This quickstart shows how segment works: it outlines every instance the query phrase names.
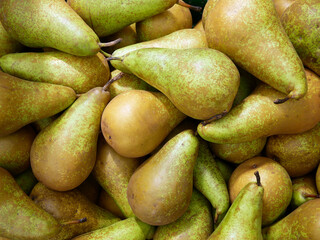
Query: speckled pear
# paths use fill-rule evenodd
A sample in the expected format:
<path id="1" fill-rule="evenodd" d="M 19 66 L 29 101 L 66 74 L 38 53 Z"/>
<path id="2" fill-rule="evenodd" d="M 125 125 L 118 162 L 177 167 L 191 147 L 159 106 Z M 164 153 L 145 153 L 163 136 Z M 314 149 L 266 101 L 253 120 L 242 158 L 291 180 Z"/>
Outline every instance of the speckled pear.
<path id="1" fill-rule="evenodd" d="M 273 0 L 278 16 L 281 17 L 283 13 L 292 3 L 296 1 L 297 0 Z"/>
<path id="2" fill-rule="evenodd" d="M 208 14 L 205 25 L 205 31 L 207 38 L 209 47 L 221 51 L 230 57 L 236 64 L 264 82 L 286 95 L 285 99 L 290 98 L 299 99 L 305 95 L 307 91 L 307 83 L 303 65 L 291 42 L 281 24 L 280 19 L 275 9 L 273 1 L 257 0 L 242 0 L 241 2 L 230 0 L 220 0 L 215 2 Z M 278 98 L 273 100 L 280 102 Z"/>
<path id="3" fill-rule="evenodd" d="M 7 32 L 2 25 L 0 21 L 0 56 L 2 56 L 10 53 L 19 52 L 23 49 L 23 46 L 16 40 L 9 36 Z"/>
<path id="4" fill-rule="evenodd" d="M 229 111 L 238 90 L 240 76 L 236 66 L 233 63 L 225 54 L 215 50 L 206 48 L 184 49 L 150 48 L 134 50 L 123 57 L 122 62 L 132 73 L 160 91 L 169 98 L 174 105 L 182 112 L 188 116 L 196 119 L 205 120 L 222 113 Z"/>

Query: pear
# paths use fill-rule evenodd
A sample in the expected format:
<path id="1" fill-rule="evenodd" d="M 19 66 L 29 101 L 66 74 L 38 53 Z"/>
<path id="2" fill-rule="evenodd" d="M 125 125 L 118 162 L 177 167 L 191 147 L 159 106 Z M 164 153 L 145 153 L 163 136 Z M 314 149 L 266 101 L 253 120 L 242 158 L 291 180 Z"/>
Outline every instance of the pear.
<path id="1" fill-rule="evenodd" d="M 178 0 L 151 0 L 128 0 L 121 2 L 114 0 L 105 1 L 101 0 L 68 0 L 67 2 L 74 11 L 90 26 L 99 37 L 107 36 L 116 32 L 131 24 L 142 20 L 152 16 L 160 13 L 173 6 Z"/>
<path id="2" fill-rule="evenodd" d="M 73 89 L 69 88 L 69 87 L 46 83 L 32 82 L 20 79 L 0 71 L 0 137 L 6 136 L 16 131 L 30 123 L 56 114 L 70 106 L 76 98 L 76 94 Z"/>
<path id="3" fill-rule="evenodd" d="M 12 175 L 16 175 L 21 173 L 26 170 L 30 167 L 30 152 L 31 146 L 36 136 L 36 133 L 30 125 L 28 125 L 9 135 L 4 137 L 0 137 L 0 166 L 8 170 Z"/>
<path id="4" fill-rule="evenodd" d="M 159 14 L 146 19 L 136 23 L 136 30 L 139 43 L 140 42 L 148 41 L 162 37 L 178 30 L 192 28 L 192 16 L 189 8 L 184 7 L 176 4 L 167 10 Z"/>
<path id="5" fill-rule="evenodd" d="M 319 42 L 320 30 L 319 26 L 320 18 L 320 2 L 317 0 L 295 0 L 286 10 L 281 17 L 281 21 L 284 28 L 287 34 L 296 50 L 298 54 L 305 66 L 312 70 L 318 75 L 320 75 L 320 51 Z"/>
<path id="6" fill-rule="evenodd" d="M 316 175 L 316 179 L 315 177 L 317 189 L 320 194 L 320 163 L 317 168 Z"/>
<path id="7" fill-rule="evenodd" d="M 198 132 L 201 137 L 210 142 L 219 143 L 237 143 L 249 141 L 262 137 L 283 134 L 295 134 L 304 132 L 313 128 L 320 120 L 320 77 L 306 69 L 309 90 L 305 96 L 298 101 L 293 100 L 289 100 L 284 104 L 274 104 L 273 101 L 276 98 L 281 98 L 285 95 L 262 83 L 241 103 L 230 111 L 226 116 L 221 119 L 217 120 L 205 125 L 201 123 L 198 126 Z"/>
<path id="8" fill-rule="evenodd" d="M 226 215 L 220 224 L 210 236 L 207 240 L 226 240 L 224 239 L 233 240 L 243 239 L 250 240 L 262 240 L 261 229 L 262 216 L 263 200 L 264 190 L 264 186 L 260 181 L 259 176 L 257 172 L 255 172 L 257 178 L 257 182 L 250 182 L 245 185 L 241 190 L 229 209 Z"/>
<path id="9" fill-rule="evenodd" d="M 109 211 L 109 212 L 122 219 L 124 219 L 126 218 L 123 214 L 119 207 L 118 206 L 115 202 L 113 198 L 103 189 L 102 189 L 99 196 L 98 202 L 98 206 L 99 206 Z"/>
<path id="10" fill-rule="evenodd" d="M 140 43 L 135 44 L 116 50 L 111 56 L 115 58 L 122 57 L 135 50 L 146 48 L 172 48 L 176 49 L 199 48 L 207 48 L 207 42 L 205 34 L 203 31 L 195 29 L 182 29 L 169 34 L 160 38 Z M 127 73 L 131 73 L 121 61 L 111 61 L 112 66 L 121 71 Z"/>
<path id="11" fill-rule="evenodd" d="M 93 175 L 104 190 L 108 192 L 122 212 L 125 217 L 134 217 L 132 210 L 128 202 L 127 195 L 127 189 L 130 178 L 135 170 L 140 164 L 140 160 L 135 158 L 130 158 L 124 157 L 115 152 L 112 147 L 107 144 L 103 136 L 101 136 L 98 143 L 97 158 L 93 171 Z"/>
<path id="12" fill-rule="evenodd" d="M 0 236 L 15 240 L 36 240 L 47 239 L 56 234 L 61 230 L 61 226 L 54 217 L 37 206 L 23 191 L 15 181 L 11 174 L 5 169 L 0 167 Z"/>
<path id="13" fill-rule="evenodd" d="M 204 48 L 188 49 L 145 48 L 128 53 L 122 59 L 122 63 L 135 75 L 165 94 L 178 109 L 189 117 L 201 120 L 205 120 L 228 111 L 229 111 L 238 90 L 240 77 L 237 68 L 229 58 L 221 52 L 211 49 Z"/>
<path id="14" fill-rule="evenodd" d="M 264 188 L 263 202 L 262 217 L 262 225 L 265 226 L 270 224 L 276 220 L 280 215 L 289 206 L 292 196 L 292 183 L 290 178 L 287 172 L 280 164 L 273 160 L 265 157 L 254 157 L 240 164 L 233 172 L 230 178 L 228 185 L 229 193 L 231 202 L 234 202 L 237 196 L 243 187 L 248 183 L 254 180 L 254 176 L 253 173 L 258 170 L 261 177 L 261 183 Z"/>
<path id="15" fill-rule="evenodd" d="M 277 160 L 286 170 L 291 177 L 300 177 L 305 175 L 309 173 L 317 167 L 320 161 L 320 122 L 315 127 L 305 132 L 299 134 L 281 135 L 274 135 L 269 137 L 266 146 L 266 156 Z"/>
<path id="16" fill-rule="evenodd" d="M 292 3 L 296 1 L 297 0 L 273 0 L 275 7 L 276 10 L 279 17 L 281 17 L 283 13 L 287 8 L 291 6 Z"/>
<path id="17" fill-rule="evenodd" d="M 256 77 L 286 95 L 285 99 L 274 99 L 276 103 L 280 103 L 290 98 L 299 99 L 307 93 L 307 83 L 303 65 L 291 42 L 282 26 L 273 2 L 269 1 L 244 0 L 240 2 L 236 2 L 232 0 L 220 0 L 215 2 L 208 14 L 205 25 L 205 31 L 207 38 L 209 47 L 221 51 L 230 57 L 236 64 Z"/>
<path id="18" fill-rule="evenodd" d="M 101 120 L 101 128 L 103 135 L 107 142 L 116 152 L 122 156 L 130 158 L 135 158 L 145 156 L 151 152 L 161 143 L 171 130 L 175 128 L 186 116 L 177 109 L 166 96 L 159 92 L 150 92 L 142 90 L 131 90 L 118 95 L 112 99 L 103 112 Z"/>
<path id="19" fill-rule="evenodd" d="M 3 71 L 11 75 L 27 80 L 41 82 L 45 82 L 67 86 L 75 90 L 76 93 L 84 93 L 95 87 L 102 86 L 109 80 L 110 74 L 109 68 L 104 65 L 97 55 L 85 57 L 81 57 L 58 51 L 53 51 L 49 52 L 32 52 L 8 54 L 0 58 L 0 66 Z"/>
<path id="20" fill-rule="evenodd" d="M 23 47 L 19 42 L 8 35 L 7 31 L 6 31 L 0 21 L 0 56 L 3 56 L 10 53 L 19 52 L 21 51 Z"/>
<path id="21" fill-rule="evenodd" d="M 127 195 L 129 203 L 135 215 L 142 221 L 151 225 L 159 226 L 168 224 L 174 222 L 184 214 L 189 206 L 193 188 L 193 172 L 198 153 L 199 141 L 192 130 L 185 130 L 171 139 L 157 152 L 140 165 L 131 177 L 128 186 Z"/>
<path id="22" fill-rule="evenodd" d="M 228 162 L 220 159 L 219 158 L 215 158 L 215 160 L 220 171 L 226 183 L 228 183 L 229 180 L 235 168 L 235 166 Z"/>
<path id="23" fill-rule="evenodd" d="M 210 143 L 209 145 L 214 155 L 220 158 L 229 162 L 238 164 L 243 162 L 246 160 L 258 155 L 263 150 L 265 145 L 267 141 L 267 137 L 260 137 L 262 138 L 255 139 L 251 141 L 239 143 L 227 143 L 223 144 L 215 143 Z"/>
<path id="24" fill-rule="evenodd" d="M 17 40 L 24 45 L 34 48 L 50 47 L 65 52 L 79 56 L 87 56 L 94 55 L 99 52 L 100 48 L 99 43 L 99 38 L 95 33 L 67 3 L 63 0 L 28 0 L 22 1 L 4 0 L 0 2 L 0 19 L 5 29 L 11 37 Z M 51 24 L 53 22 L 56 24 Z"/>
<path id="25" fill-rule="evenodd" d="M 98 202 L 99 196 L 101 191 L 101 187 L 94 177 L 92 173 L 91 173 L 85 181 L 80 184 L 77 188 L 80 192 L 88 198 L 91 202 L 96 203 Z"/>
<path id="26" fill-rule="evenodd" d="M 265 240 L 281 240 L 285 239 L 296 240 L 315 240 L 319 239 L 320 231 L 320 199 L 318 198 L 306 202 L 282 219 L 278 221 L 274 224 L 270 226 L 266 227 L 262 230 L 263 238 Z"/>
<path id="27" fill-rule="evenodd" d="M 207 199 L 200 193 L 194 189 L 192 195 L 191 199 L 190 204 L 187 210 L 179 219 L 172 223 L 163 226 L 159 226 L 156 230 L 153 240 L 168 240 L 189 239 L 206 240 L 213 231 L 213 221 L 211 213 L 211 206 Z"/>
<path id="28" fill-rule="evenodd" d="M 99 207 L 93 203 L 78 190 L 74 189 L 70 191 L 60 192 L 48 189 L 44 184 L 38 183 L 33 189 L 29 197 L 40 207 L 50 214 L 61 223 L 66 222 L 71 219 L 79 219 L 86 218 L 86 222 L 79 224 L 69 224 L 63 225 L 61 231 L 55 236 L 51 238 L 52 240 L 69 239 L 84 233 L 105 227 L 106 227 L 121 220 L 106 210 Z"/>
<path id="29" fill-rule="evenodd" d="M 205 29 L 205 26 L 209 13 L 211 10 L 219 0 L 208 0 L 206 4 L 205 5 L 204 10 L 203 8 L 202 21 L 203 29 Z"/>
<path id="30" fill-rule="evenodd" d="M 15 177 L 15 180 L 22 190 L 28 195 L 29 195 L 33 188 L 38 182 L 33 173 L 31 168 L 28 168 L 27 170 L 21 173 Z"/>
<path id="31" fill-rule="evenodd" d="M 51 189 L 59 191 L 66 191 L 77 187 L 88 177 L 94 166 L 96 158 L 97 142 L 100 129 L 100 121 L 102 113 L 110 97 L 110 93 L 101 87 L 96 87 L 79 97 L 72 106 L 65 111 L 61 116 L 38 134 L 32 145 L 30 156 L 32 170 L 37 179 Z"/>
<path id="32" fill-rule="evenodd" d="M 202 20 L 201 20 L 192 28 L 195 29 L 200 30 L 204 32 L 204 30 Z"/>
<path id="33" fill-rule="evenodd" d="M 198 190 L 209 200 L 211 204 L 215 209 L 215 213 L 214 222 L 216 223 L 219 215 L 222 215 L 226 213 L 229 207 L 229 195 L 226 183 L 220 171 L 216 162 L 209 149 L 208 144 L 204 140 L 200 140 L 198 157 L 196 163 L 194 170 L 194 187 Z"/>

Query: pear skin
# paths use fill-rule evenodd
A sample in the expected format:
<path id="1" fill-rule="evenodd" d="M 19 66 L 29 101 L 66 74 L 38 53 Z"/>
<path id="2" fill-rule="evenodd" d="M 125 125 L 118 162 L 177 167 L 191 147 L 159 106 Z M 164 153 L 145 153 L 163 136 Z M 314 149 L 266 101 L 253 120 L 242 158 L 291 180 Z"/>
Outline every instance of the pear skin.
<path id="1" fill-rule="evenodd" d="M 205 24 L 205 31 L 209 47 L 221 51 L 230 57 L 236 64 L 256 77 L 286 95 L 286 98 L 290 98 L 299 99 L 307 93 L 307 83 L 305 73 L 302 62 L 294 48 L 281 24 L 280 19 L 275 9 L 274 3 L 271 1 L 244 0 L 240 2 L 236 2 L 232 0 L 218 0 L 209 12 Z"/>
<path id="2" fill-rule="evenodd" d="M 320 233 L 320 199 L 317 198 L 306 202 L 303 204 L 288 215 L 274 224 L 270 226 L 263 228 L 262 232 L 264 240 L 281 240 L 285 239 L 296 240 L 315 240 L 319 239 Z"/>
<path id="3" fill-rule="evenodd" d="M 28 195 L 29 195 L 33 188 L 38 182 L 33 173 L 31 168 L 30 168 L 25 171 L 21 173 L 15 177 L 15 180 L 22 190 Z"/>
<path id="4" fill-rule="evenodd" d="M 0 22 L 0 56 L 3 56 L 10 53 L 13 53 L 22 51 L 23 46 L 16 40 L 10 36 L 9 36 L 7 32 L 4 28 Z"/>
<path id="5" fill-rule="evenodd" d="M 279 17 L 281 17 L 283 13 L 287 8 L 291 6 L 292 3 L 296 1 L 297 0 L 273 0 L 275 7 L 276 10 Z"/>
<path id="6" fill-rule="evenodd" d="M 107 210 L 111 213 L 120 218 L 120 219 L 124 219 L 126 218 L 123 214 L 119 207 L 118 206 L 115 202 L 113 198 L 103 189 L 102 189 L 99 196 L 98 202 L 98 206 L 99 206 Z"/>
<path id="7" fill-rule="evenodd" d="M 318 193 L 320 193 L 320 163 L 317 168 L 316 175 L 316 179 L 315 177 L 316 182 L 316 186 L 317 186 Z"/>
<path id="8" fill-rule="evenodd" d="M 226 183 L 228 183 L 229 180 L 235 168 L 235 166 L 228 162 L 224 160 L 222 160 L 218 158 L 215 159 L 215 160 L 222 175 Z"/>
<path id="9" fill-rule="evenodd" d="M 104 137 L 109 145 L 119 154 L 125 157 L 134 158 L 145 156 L 154 150 L 163 140 L 169 133 L 173 129 L 183 120 L 186 116 L 177 109 L 166 96 L 159 92 L 150 92 L 143 90 L 133 90 L 122 93 L 113 98 L 104 110 L 101 121 L 101 129 Z"/>
<path id="10" fill-rule="evenodd" d="M 123 57 L 122 63 L 135 75 L 165 94 L 178 109 L 189 117 L 201 120 L 205 120 L 222 113 L 229 111 L 238 90 L 240 76 L 238 70 L 231 60 L 224 54 L 213 49 L 202 48 L 188 49 L 144 48 L 129 53 Z"/>
<path id="11" fill-rule="evenodd" d="M 142 221 L 151 225 L 159 226 L 168 224 L 174 222 L 183 215 L 189 206 L 193 188 L 193 172 L 198 153 L 199 141 L 192 130 L 185 130 L 171 139 L 156 153 L 149 158 L 139 166 L 130 179 L 127 192 L 128 201 L 135 215 Z"/>
<path id="12" fill-rule="evenodd" d="M 95 87 L 104 86 L 110 77 L 110 69 L 104 65 L 97 55 L 85 57 L 76 56 L 58 51 L 52 51 L 50 52 L 32 52 L 8 54 L 0 58 L 0 66 L 3 71 L 11 75 L 27 80 L 39 82 L 44 82 L 62 85 L 70 87 L 76 91 L 76 93 L 84 93 Z"/>
<path id="13" fill-rule="evenodd" d="M 60 113 L 57 114 L 46 118 L 45 118 L 35 121 L 31 123 L 32 126 L 36 132 L 37 133 L 38 133 L 42 130 L 48 126 L 56 119 L 62 114 Z"/>
<path id="14" fill-rule="evenodd" d="M 305 132 L 299 134 L 281 135 L 274 135 L 269 137 L 266 146 L 266 156 L 274 159 L 278 161 L 286 170 L 291 177 L 300 177 L 305 175 L 316 169 L 319 164 L 320 158 L 320 122 L 315 127 Z"/>
<path id="15" fill-rule="evenodd" d="M 39 240 L 46 239 L 57 234 L 61 230 L 61 226 L 54 217 L 37 206 L 19 186 L 15 181 L 11 174 L 5 169 L 0 167 L 0 235 L 13 240 Z"/>
<path id="16" fill-rule="evenodd" d="M 8 135 L 16 131 L 30 123 L 56 114 L 65 109 L 73 103 L 76 98 L 76 94 L 73 89 L 64 86 L 46 83 L 40 83 L 23 80 L 2 72 L 0 72 L 0 137 Z"/>
<path id="17" fill-rule="evenodd" d="M 92 173 L 91 173 L 85 181 L 80 184 L 77 188 L 80 192 L 88 198 L 91 202 L 96 203 L 97 203 L 98 199 L 100 195 L 101 189 L 102 191 L 100 184 L 97 182 Z"/>
<path id="18" fill-rule="evenodd" d="M 57 0 L 53 1 L 49 0 L 28 0 L 22 1 L 4 0 L 0 2 L 0 19 L 4 27 L 10 36 L 17 40 L 24 45 L 29 47 L 36 48 L 50 47 L 65 52 L 79 56 L 87 56 L 94 55 L 100 51 L 99 38 L 95 33 L 81 18 L 78 14 L 76 14 L 64 0 Z M 56 24 L 49 24 L 52 22 Z"/>
<path id="19" fill-rule="evenodd" d="M 210 142 L 219 143 L 237 143 L 249 141 L 262 137 L 283 134 L 295 134 L 304 132 L 313 128 L 320 120 L 320 77 L 306 69 L 309 90 L 305 96 L 298 101 L 293 100 L 289 100 L 284 104 L 274 104 L 273 100 L 277 98 L 283 98 L 285 95 L 262 83 L 241 103 L 235 107 L 225 116 L 221 119 L 212 122 L 206 125 L 198 124 L 198 132 L 201 137 Z"/>
<path id="20" fill-rule="evenodd" d="M 28 125 L 9 135 L 4 137 L 0 137 L 0 166 L 8 170 L 12 175 L 16 175 L 21 173 L 26 170 L 30 167 L 30 152 L 31 146 L 36 136 L 36 133 L 30 125 Z"/>
<path id="21" fill-rule="evenodd" d="M 109 92 L 100 87 L 97 87 L 80 96 L 71 107 L 66 110 L 62 115 L 42 131 L 38 134 L 32 145 L 30 157 L 32 170 L 37 179 L 51 189 L 59 191 L 66 191 L 77 187 L 88 177 L 94 166 L 96 159 L 96 155 L 98 136 L 100 129 L 100 120 L 103 111 L 110 98 Z"/>

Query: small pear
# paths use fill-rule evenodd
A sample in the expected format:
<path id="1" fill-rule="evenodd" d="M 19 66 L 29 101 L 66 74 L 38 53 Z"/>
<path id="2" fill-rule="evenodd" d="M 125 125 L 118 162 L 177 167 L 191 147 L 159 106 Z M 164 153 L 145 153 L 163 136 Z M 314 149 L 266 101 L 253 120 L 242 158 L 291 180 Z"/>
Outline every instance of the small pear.
<path id="1" fill-rule="evenodd" d="M 32 145 L 30 157 L 32 170 L 37 179 L 51 189 L 59 191 L 66 191 L 77 187 L 88 177 L 94 166 L 96 159 L 97 142 L 100 129 L 100 120 L 103 111 L 110 98 L 110 93 L 101 87 L 97 87 L 80 96 L 71 107 L 66 110 L 61 116 L 38 134 Z"/>
<path id="2" fill-rule="evenodd" d="M 19 42 L 8 35 L 7 31 L 6 31 L 0 21 L 0 57 L 10 53 L 19 52 L 21 51 L 23 47 Z"/>
<path id="3" fill-rule="evenodd" d="M 128 201 L 135 215 L 142 221 L 151 225 L 159 226 L 168 224 L 174 222 L 183 215 L 189 206 L 193 187 L 193 172 L 198 153 L 199 141 L 192 130 L 185 130 L 171 139 L 156 153 L 149 158 L 139 166 L 130 179 L 127 192 Z"/>
<path id="4" fill-rule="evenodd" d="M 15 177 L 15 180 L 22 190 L 28 195 L 29 195 L 33 188 L 38 182 L 33 173 L 31 168 L 30 168 L 25 171 L 21 173 Z"/>

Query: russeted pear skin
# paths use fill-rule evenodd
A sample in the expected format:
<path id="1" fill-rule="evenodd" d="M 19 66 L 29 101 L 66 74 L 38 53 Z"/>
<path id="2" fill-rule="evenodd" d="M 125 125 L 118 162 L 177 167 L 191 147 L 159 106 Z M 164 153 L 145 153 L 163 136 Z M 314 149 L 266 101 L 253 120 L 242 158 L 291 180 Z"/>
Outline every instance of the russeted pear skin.
<path id="1" fill-rule="evenodd" d="M 102 113 L 106 105 L 110 98 L 110 94 L 101 87 L 97 87 L 80 96 L 61 116 L 38 134 L 32 145 L 30 157 L 31 165 L 33 172 L 37 179 L 51 189 L 59 191 L 65 191 L 70 190 L 78 186 L 88 177 L 94 166 L 96 159 L 96 155 L 98 136 L 100 129 L 100 121 Z"/>
<path id="2" fill-rule="evenodd" d="M 192 130 L 185 130 L 171 139 L 156 153 L 149 158 L 139 166 L 130 179 L 127 192 L 128 201 L 135 215 L 142 221 L 151 225 L 159 226 L 168 224 L 174 222 L 183 215 L 188 208 L 192 194 L 193 186 L 193 172 L 198 153 L 199 141 Z"/>
<path id="3" fill-rule="evenodd" d="M 50 47 L 65 52 L 79 56 L 85 56 L 94 55 L 99 52 L 100 48 L 98 44 L 99 42 L 99 38 L 95 33 L 81 18 L 78 14 L 76 14 L 64 0 L 26 0 L 22 1 L 6 0 L 0 1 L 0 19 L 4 27 L 10 36 L 17 40 L 25 46 L 36 48 Z M 50 24 L 54 22 L 56 24 Z"/>
<path id="4" fill-rule="evenodd" d="M 238 91 L 240 75 L 238 69 L 230 59 L 224 54 L 216 50 L 207 48 L 183 49 L 146 48 L 130 52 L 124 56 L 122 62 L 132 73 L 160 91 L 169 98 L 174 105 L 182 112 L 190 117 L 201 120 L 205 120 L 222 113 L 230 110 L 234 99 Z"/>
<path id="5" fill-rule="evenodd" d="M 2 25 L 0 21 L 0 56 L 3 56 L 10 53 L 19 52 L 21 51 L 23 47 L 22 46 L 18 41 L 9 36 L 7 32 Z"/>
<path id="6" fill-rule="evenodd" d="M 320 235 L 320 199 L 318 198 L 306 202 L 285 217 L 278 221 L 274 224 L 268 227 L 262 228 L 263 240 L 281 240 L 285 239 L 296 240 L 318 240 Z"/>
<path id="7" fill-rule="evenodd" d="M 304 132 L 313 128 L 320 120 L 320 77 L 309 70 L 305 68 L 308 85 L 308 91 L 306 95 L 298 101 L 290 99 L 284 104 L 274 104 L 274 99 L 279 98 L 284 98 L 285 95 L 275 90 L 271 87 L 262 83 L 245 99 L 238 105 L 231 110 L 227 115 L 220 119 L 212 122 L 206 125 L 199 124 L 197 129 L 200 136 L 209 142 L 220 143 L 238 143 L 252 141 L 257 138 L 283 134 L 295 134 Z"/>
<path id="8" fill-rule="evenodd" d="M 281 24 L 280 19 L 275 9 L 273 1 L 257 0 L 245 0 L 238 2 L 231 0 L 220 0 L 215 2 L 208 14 L 205 25 L 205 31 L 209 47 L 220 51 L 224 53 L 229 57 L 240 67 L 244 69 L 259 79 L 286 95 L 285 97 L 299 99 L 307 93 L 307 82 L 302 62 L 294 48 Z"/>
<path id="9" fill-rule="evenodd" d="M 23 80 L 0 71 L 0 137 L 6 136 L 16 131 L 30 123 L 56 114 L 65 109 L 73 103 L 76 98 L 76 94 L 74 90 L 68 87 L 54 84 L 34 82 Z"/>
<path id="10" fill-rule="evenodd" d="M 60 231 L 61 225 L 56 221 L 54 217 L 37 206 L 23 191 L 15 181 L 11 174 L 6 170 L 0 167 L 0 236 L 8 238 L 12 240 L 38 240 L 47 239 Z"/>
<path id="11" fill-rule="evenodd" d="M 297 0 L 273 0 L 275 7 L 276 10 L 279 17 L 281 17 L 284 11 L 289 7 L 290 7 L 291 4 Z"/>

